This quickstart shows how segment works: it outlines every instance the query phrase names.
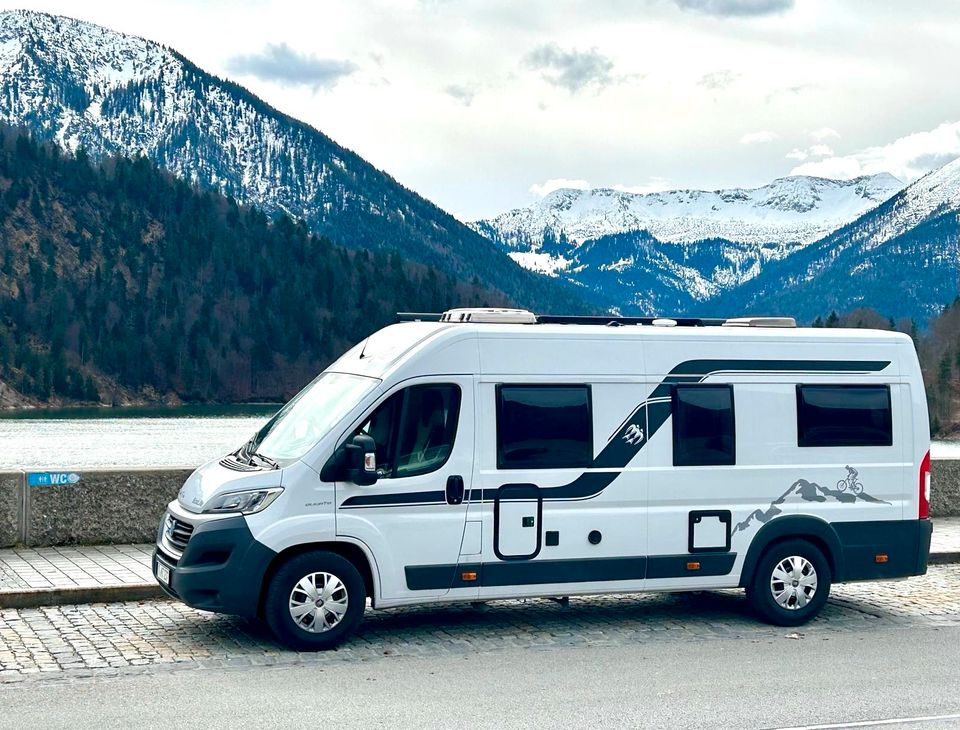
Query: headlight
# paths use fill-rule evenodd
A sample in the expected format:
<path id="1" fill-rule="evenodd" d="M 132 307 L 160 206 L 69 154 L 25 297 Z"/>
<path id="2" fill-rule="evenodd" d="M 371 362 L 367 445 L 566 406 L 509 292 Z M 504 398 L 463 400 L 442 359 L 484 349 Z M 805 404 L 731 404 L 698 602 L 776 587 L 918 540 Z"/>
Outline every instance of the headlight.
<path id="1" fill-rule="evenodd" d="M 243 514 L 253 514 L 261 511 L 271 504 L 280 494 L 284 490 L 280 487 L 250 490 L 225 493 L 216 497 L 204 508 L 203 513 L 210 513 L 239 512 Z"/>

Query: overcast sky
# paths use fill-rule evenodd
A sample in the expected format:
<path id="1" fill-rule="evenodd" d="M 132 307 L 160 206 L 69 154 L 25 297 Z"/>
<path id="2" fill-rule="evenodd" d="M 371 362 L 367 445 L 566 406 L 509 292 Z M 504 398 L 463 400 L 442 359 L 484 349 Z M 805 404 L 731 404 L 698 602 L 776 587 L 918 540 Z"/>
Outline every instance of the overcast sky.
<path id="1" fill-rule="evenodd" d="M 960 5 L 954 0 L 422 0 L 208 1 L 17 0 L 15 5 L 89 20 L 171 46 L 210 72 L 236 80 L 285 113 L 303 119 L 459 217 L 470 220 L 525 205 L 562 184 L 637 190 L 758 186 L 778 176 L 803 173 L 846 178 L 885 170 L 908 181 L 960 154 Z"/>

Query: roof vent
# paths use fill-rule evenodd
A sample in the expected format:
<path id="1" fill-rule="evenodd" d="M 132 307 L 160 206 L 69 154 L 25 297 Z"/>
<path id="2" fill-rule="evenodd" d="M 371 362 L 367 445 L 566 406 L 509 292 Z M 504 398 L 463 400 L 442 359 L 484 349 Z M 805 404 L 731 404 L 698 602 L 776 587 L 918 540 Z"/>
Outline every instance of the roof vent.
<path id="1" fill-rule="evenodd" d="M 796 322 L 794 318 L 790 317 L 744 317 L 738 318 L 727 319 L 722 326 L 727 327 L 758 327 L 781 328 L 796 328 Z"/>
<path id="2" fill-rule="evenodd" d="M 500 308 L 458 308 L 445 311 L 440 319 L 441 322 L 484 323 L 529 324 L 535 324 L 537 320 L 536 315 L 528 310 Z"/>
<path id="3" fill-rule="evenodd" d="M 652 326 L 661 327 L 675 327 L 679 324 L 675 319 L 669 318 L 658 318 L 651 322 Z"/>

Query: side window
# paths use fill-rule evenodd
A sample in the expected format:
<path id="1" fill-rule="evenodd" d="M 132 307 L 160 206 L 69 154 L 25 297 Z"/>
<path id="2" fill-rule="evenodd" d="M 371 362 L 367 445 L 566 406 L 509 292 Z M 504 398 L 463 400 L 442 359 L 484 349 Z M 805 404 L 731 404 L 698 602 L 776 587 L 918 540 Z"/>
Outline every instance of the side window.
<path id="1" fill-rule="evenodd" d="M 673 462 L 675 466 L 732 465 L 736 463 L 734 405 L 732 385 L 695 384 L 674 386 L 672 396 L 673 438 Z"/>
<path id="2" fill-rule="evenodd" d="M 399 477 L 427 473 L 440 468 L 447 460 L 452 450 L 458 422 L 460 399 L 460 389 L 452 385 L 416 386 L 407 389 L 398 436 L 398 448 L 394 476 Z"/>
<path id="3" fill-rule="evenodd" d="M 889 386 L 855 385 L 846 386 L 834 385 L 797 385 L 797 398 L 798 447 L 836 446 L 890 446 L 893 442 L 891 405 Z"/>
<path id="4" fill-rule="evenodd" d="M 378 478 L 392 478 L 419 475 L 439 469 L 448 459 L 455 439 L 460 407 L 460 389 L 454 385 L 423 385 L 410 387 L 393 395 L 379 407 L 355 433 L 363 433 L 372 437 L 376 445 Z"/>
<path id="5" fill-rule="evenodd" d="M 592 415 L 590 389 L 588 385 L 498 385 L 497 390 L 497 468 L 502 469 L 535 469 L 589 467 L 593 457 Z"/>

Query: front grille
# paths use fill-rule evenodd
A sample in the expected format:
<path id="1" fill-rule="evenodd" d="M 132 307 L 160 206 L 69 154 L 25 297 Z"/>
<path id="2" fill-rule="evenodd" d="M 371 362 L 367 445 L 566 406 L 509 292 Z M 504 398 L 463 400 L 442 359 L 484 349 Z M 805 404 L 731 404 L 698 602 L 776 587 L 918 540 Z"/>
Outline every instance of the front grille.
<path id="1" fill-rule="evenodd" d="M 171 546 L 175 548 L 182 553 L 185 549 L 194 529 L 194 526 L 169 515 L 167 521 L 166 537 Z"/>

